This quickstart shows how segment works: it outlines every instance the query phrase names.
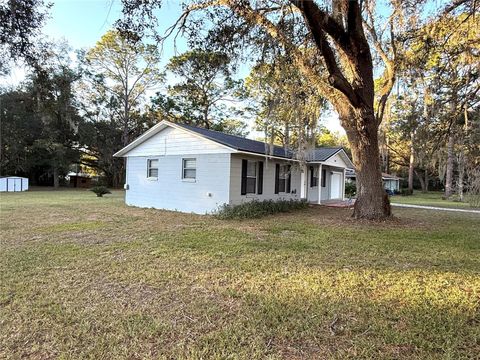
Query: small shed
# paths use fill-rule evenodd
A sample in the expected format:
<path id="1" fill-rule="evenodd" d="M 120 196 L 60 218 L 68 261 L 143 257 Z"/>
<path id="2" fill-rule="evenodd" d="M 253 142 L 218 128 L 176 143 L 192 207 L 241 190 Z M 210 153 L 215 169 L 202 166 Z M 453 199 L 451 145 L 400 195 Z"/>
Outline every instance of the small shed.
<path id="1" fill-rule="evenodd" d="M 5 177 L 0 177 L 0 192 L 14 192 L 27 191 L 29 186 L 29 179 L 24 177 L 12 176 L 3 176 Z"/>

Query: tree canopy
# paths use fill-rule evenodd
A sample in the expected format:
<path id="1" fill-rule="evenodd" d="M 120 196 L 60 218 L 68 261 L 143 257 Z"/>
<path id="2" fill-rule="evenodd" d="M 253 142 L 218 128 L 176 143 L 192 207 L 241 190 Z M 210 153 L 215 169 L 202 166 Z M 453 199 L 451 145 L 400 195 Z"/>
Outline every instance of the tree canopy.
<path id="1" fill-rule="evenodd" d="M 224 53 L 197 49 L 172 57 L 166 67 L 167 73 L 173 80 L 171 85 L 167 86 L 167 94 L 158 93 L 156 97 L 152 100 L 153 104 L 152 111 L 157 112 L 159 116 L 174 122 L 180 122 L 209 129 L 220 130 L 236 134 L 244 134 L 246 125 L 237 118 L 241 111 L 234 106 L 238 101 L 238 97 L 241 81 L 235 80 L 232 75 L 233 71 L 230 57 Z"/>

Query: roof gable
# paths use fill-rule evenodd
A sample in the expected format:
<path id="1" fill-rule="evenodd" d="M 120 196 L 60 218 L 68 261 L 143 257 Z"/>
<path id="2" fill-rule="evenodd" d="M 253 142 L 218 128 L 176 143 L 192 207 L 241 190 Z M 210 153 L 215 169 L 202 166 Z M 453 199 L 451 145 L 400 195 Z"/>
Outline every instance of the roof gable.
<path id="1" fill-rule="evenodd" d="M 307 158 L 307 162 L 327 162 L 336 156 L 340 157 L 344 164 L 343 165 L 347 168 L 353 168 L 354 166 L 352 162 L 345 151 L 342 147 L 322 147 L 313 149 Z M 335 165 L 334 163 L 330 165 Z"/>
<path id="2" fill-rule="evenodd" d="M 114 154 L 115 157 L 128 156 L 162 156 L 169 155 L 196 154 L 230 152 L 234 151 L 234 149 L 194 133 L 185 130 L 175 124 L 172 124 L 166 121 L 162 121 L 150 129 L 118 152 Z"/>
<path id="3" fill-rule="evenodd" d="M 199 134 L 209 139 L 237 150 L 265 155 L 266 154 L 286 158 L 292 158 L 293 154 L 291 151 L 279 146 L 273 146 L 273 155 L 270 151 L 270 147 L 267 143 L 221 132 L 182 124 L 175 124 L 181 127 Z"/>

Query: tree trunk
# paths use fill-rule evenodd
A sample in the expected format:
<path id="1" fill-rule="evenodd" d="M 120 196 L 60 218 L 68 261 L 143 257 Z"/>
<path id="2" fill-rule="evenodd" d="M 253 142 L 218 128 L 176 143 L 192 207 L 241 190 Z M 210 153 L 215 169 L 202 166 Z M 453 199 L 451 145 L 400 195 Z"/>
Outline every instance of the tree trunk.
<path id="1" fill-rule="evenodd" d="M 347 134 L 351 147 L 356 174 L 357 198 L 354 207 L 354 217 L 368 219 L 383 219 L 391 216 L 391 212 L 390 203 L 386 192 L 383 187 L 382 180 L 377 128 L 373 119 L 371 118 L 363 120 L 366 125 L 364 129 L 348 129 Z"/>
<path id="2" fill-rule="evenodd" d="M 125 75 L 123 92 L 123 123 L 122 142 L 123 146 L 128 145 L 129 141 L 129 134 L 130 126 L 129 121 L 130 111 L 130 107 L 129 84 L 129 74 L 127 69 L 125 69 Z"/>
<path id="3" fill-rule="evenodd" d="M 390 164 L 389 147 L 389 138 L 387 135 L 386 140 L 386 171 L 384 172 L 389 173 L 390 173 Z"/>
<path id="4" fill-rule="evenodd" d="M 458 170 L 459 172 L 458 177 L 458 181 L 457 185 L 458 189 L 458 194 L 461 202 L 462 201 L 464 200 L 464 187 L 465 167 L 465 157 L 462 149 L 460 152 L 458 159 Z"/>
<path id="5" fill-rule="evenodd" d="M 425 191 L 423 192 L 427 193 L 429 189 L 428 190 L 429 186 L 429 180 L 428 171 L 429 170 L 425 169 L 424 173 Z"/>
<path id="6" fill-rule="evenodd" d="M 59 176 L 58 169 L 55 165 L 53 168 L 53 184 L 55 189 L 58 189 L 59 187 Z"/>
<path id="7" fill-rule="evenodd" d="M 454 139 L 453 134 L 450 133 L 448 140 L 447 149 L 447 166 L 446 171 L 445 188 L 445 192 L 444 196 L 446 200 L 447 199 L 451 196 L 453 191 L 452 187 L 453 181 L 453 176 L 454 154 L 453 156 Z"/>
<path id="8" fill-rule="evenodd" d="M 210 123 L 208 117 L 209 119 L 209 105 L 206 105 L 204 109 L 203 116 L 203 122 L 206 129 L 210 129 Z"/>
<path id="9" fill-rule="evenodd" d="M 459 144 L 458 165 L 459 174 L 458 177 L 458 184 L 457 184 L 460 201 L 464 202 L 464 188 L 465 168 L 466 164 L 465 143 L 465 137 L 468 136 L 468 115 L 467 108 L 465 105 L 464 112 L 464 118 L 465 122 L 463 128 L 459 133 L 458 146 Z"/>
<path id="10" fill-rule="evenodd" d="M 413 189 L 414 171 L 415 154 L 414 153 L 414 141 L 415 133 L 413 130 L 411 133 L 410 154 L 409 162 L 408 181 L 408 191 L 410 194 L 413 193 Z"/>
<path id="11" fill-rule="evenodd" d="M 415 173 L 417 176 L 421 185 L 422 193 L 426 193 L 427 191 L 427 185 L 425 180 L 422 175 L 417 171 L 415 169 Z M 426 175 L 426 172 L 425 173 Z"/>

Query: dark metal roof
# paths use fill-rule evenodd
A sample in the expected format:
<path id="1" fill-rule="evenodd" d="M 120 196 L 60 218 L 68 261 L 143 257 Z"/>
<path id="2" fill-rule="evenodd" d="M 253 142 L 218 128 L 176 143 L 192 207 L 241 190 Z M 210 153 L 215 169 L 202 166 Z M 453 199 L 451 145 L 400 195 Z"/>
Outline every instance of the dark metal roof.
<path id="1" fill-rule="evenodd" d="M 237 150 L 242 151 L 259 154 L 267 154 L 279 157 L 291 159 L 293 156 L 293 152 L 282 147 L 278 146 L 273 146 L 273 154 L 270 154 L 270 147 L 268 143 L 249 139 L 234 135 L 228 134 L 221 132 L 187 125 L 179 123 L 176 123 L 176 125 L 199 134 L 204 137 L 216 142 Z M 308 161 L 325 161 L 343 149 L 342 147 L 320 147 L 310 151 L 306 159 Z"/>
<path id="2" fill-rule="evenodd" d="M 325 161 L 329 158 L 334 155 L 338 152 L 342 150 L 342 147 L 320 147 L 322 148 L 317 148 L 312 150 L 309 154 L 307 158 L 307 161 Z"/>
<path id="3" fill-rule="evenodd" d="M 240 151 L 262 154 L 270 154 L 269 145 L 266 143 L 220 132 L 178 123 L 175 124 L 186 129 L 197 133 L 208 139 Z M 287 158 L 292 158 L 292 152 L 283 148 L 278 146 L 273 146 L 273 156 Z"/>

